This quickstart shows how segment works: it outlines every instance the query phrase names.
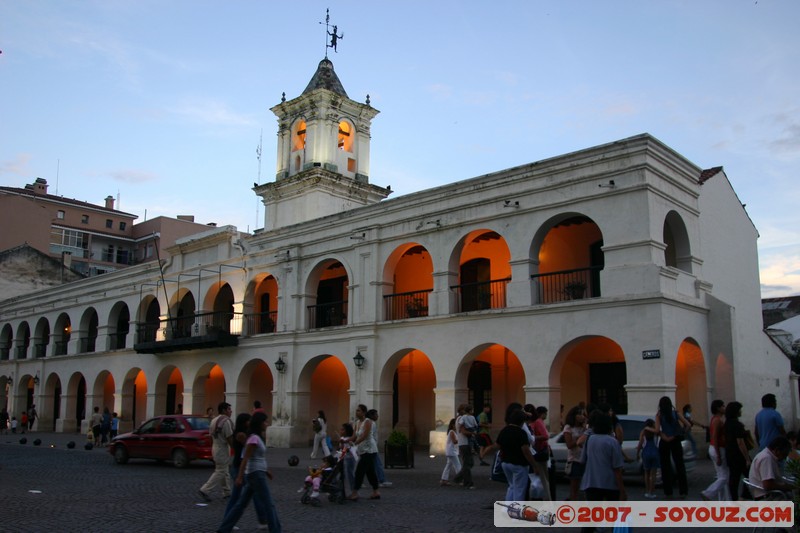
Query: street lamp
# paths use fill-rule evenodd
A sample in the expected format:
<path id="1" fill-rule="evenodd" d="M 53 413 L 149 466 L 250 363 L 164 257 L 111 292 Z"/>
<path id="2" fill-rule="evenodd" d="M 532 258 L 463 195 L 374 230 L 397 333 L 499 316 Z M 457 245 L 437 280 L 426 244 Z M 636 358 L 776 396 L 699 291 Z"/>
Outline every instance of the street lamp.
<path id="1" fill-rule="evenodd" d="M 37 370 L 36 374 L 33 379 L 35 385 L 38 385 L 40 382 L 39 373 Z"/>
<path id="2" fill-rule="evenodd" d="M 362 369 L 364 365 L 366 360 L 364 356 L 359 352 L 358 350 L 356 356 L 353 357 L 355 365 L 358 369 Z"/>
<path id="3" fill-rule="evenodd" d="M 287 363 L 282 359 L 282 356 L 279 356 L 279 359 L 275 362 L 275 366 L 279 373 L 283 374 L 286 370 Z"/>

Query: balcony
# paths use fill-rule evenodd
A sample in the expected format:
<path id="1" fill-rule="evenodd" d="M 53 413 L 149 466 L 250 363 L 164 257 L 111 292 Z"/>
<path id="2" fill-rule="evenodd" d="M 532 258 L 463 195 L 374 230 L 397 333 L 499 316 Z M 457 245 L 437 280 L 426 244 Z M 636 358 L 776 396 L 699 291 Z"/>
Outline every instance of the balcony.
<path id="1" fill-rule="evenodd" d="M 428 302 L 430 293 L 432 293 L 432 289 L 422 291 L 418 291 L 390 294 L 384 296 L 384 314 L 385 320 L 397 320 L 409 318 L 424 317 L 428 317 Z"/>
<path id="2" fill-rule="evenodd" d="M 506 289 L 510 278 L 482 282 L 468 283 L 449 287 L 457 292 L 458 296 L 456 313 L 467 312 L 481 310 L 506 308 Z"/>
<path id="3" fill-rule="evenodd" d="M 238 346 L 238 338 L 241 332 L 243 314 L 224 311 L 220 312 L 212 312 L 163 320 L 157 326 L 153 324 L 145 324 L 139 327 L 137 331 L 138 342 L 134 344 L 134 348 L 137 353 L 149 353 L 154 354 L 220 347 Z M 159 339 L 158 331 L 163 330 L 163 338 Z"/>
<path id="4" fill-rule="evenodd" d="M 308 329 L 314 329 L 343 325 L 347 324 L 347 317 L 346 313 L 348 301 L 339 301 L 307 306 L 308 320 Z"/>
<path id="5" fill-rule="evenodd" d="M 576 269 L 535 275 L 531 276 L 532 282 L 536 284 L 537 290 L 537 304 L 545 304 L 596 297 L 600 296 L 600 288 L 599 273 L 603 267 L 588 267 L 590 268 Z"/>
<path id="6" fill-rule="evenodd" d="M 54 350 L 53 355 L 66 355 L 68 350 L 68 340 L 57 340 L 54 344 Z"/>
<path id="7" fill-rule="evenodd" d="M 34 344 L 34 357 L 37 358 L 44 358 L 46 355 L 47 344 Z"/>
<path id="8" fill-rule="evenodd" d="M 277 311 L 270 311 L 270 312 L 247 314 L 243 317 L 245 318 L 246 330 L 247 335 L 252 335 L 272 333 L 276 333 Z"/>

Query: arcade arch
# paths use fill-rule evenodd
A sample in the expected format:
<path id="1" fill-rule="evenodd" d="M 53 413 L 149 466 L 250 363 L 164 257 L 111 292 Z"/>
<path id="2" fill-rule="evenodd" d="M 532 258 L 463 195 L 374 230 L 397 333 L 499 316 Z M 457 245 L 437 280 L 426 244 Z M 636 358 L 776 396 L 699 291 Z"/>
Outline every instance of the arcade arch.
<path id="1" fill-rule="evenodd" d="M 479 229 L 471 232 L 460 240 L 454 249 L 450 262 L 452 271 L 458 271 L 457 283 L 450 288 L 457 291 L 456 312 L 464 312 L 488 309 L 506 308 L 506 287 L 511 278 L 510 251 L 505 239 L 495 231 L 487 229 Z"/>
<path id="2" fill-rule="evenodd" d="M 383 281 L 384 320 L 392 320 L 428 316 L 429 295 L 433 290 L 433 264 L 431 256 L 426 248 L 416 243 L 407 243 L 395 249 L 389 256 L 384 266 Z"/>
<path id="3" fill-rule="evenodd" d="M 533 277 L 538 297 L 536 303 L 550 303 L 567 300 L 574 300 L 589 297 L 597 297 L 601 295 L 600 272 L 604 267 L 603 240 L 602 232 L 595 222 L 583 215 L 574 213 L 565 213 L 548 220 L 537 233 L 532 244 L 531 255 L 537 259 Z"/>

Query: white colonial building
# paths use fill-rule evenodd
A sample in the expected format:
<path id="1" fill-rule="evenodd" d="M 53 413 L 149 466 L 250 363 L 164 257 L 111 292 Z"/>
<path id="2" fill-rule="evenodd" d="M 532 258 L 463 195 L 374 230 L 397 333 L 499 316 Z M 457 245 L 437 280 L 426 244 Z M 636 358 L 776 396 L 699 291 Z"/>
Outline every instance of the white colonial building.
<path id="1" fill-rule="evenodd" d="M 678 405 L 692 403 L 696 420 L 704 421 L 712 398 L 742 401 L 747 419 L 759 409 L 761 394 L 775 392 L 789 427 L 797 420 L 797 388 L 787 359 L 762 330 L 756 230 L 720 167 L 704 170 L 646 134 L 392 199 L 389 190 L 369 183 L 370 123 L 379 111 L 349 99 L 329 60 L 323 60 L 303 94 L 271 108 L 278 118 L 276 181 L 253 188 L 266 205 L 265 228 L 250 237 L 228 225 L 180 240 L 163 254 L 161 264 L 145 264 L 0 302 L 0 403 L 16 414 L 36 402 L 42 428 L 76 432 L 95 405 L 119 412 L 123 431 L 154 415 L 183 410 L 199 413 L 225 399 L 241 412 L 260 399 L 273 418 L 269 433 L 273 446 L 304 445 L 311 438 L 310 419 L 322 408 L 333 428 L 350 419 L 359 402 L 378 409 L 383 437 L 394 427 L 408 432 L 417 444 L 438 443 L 458 403 L 492 404 L 498 429 L 506 406 L 511 400 L 548 406 L 556 422 L 561 404 L 567 409 L 581 401 L 610 403 L 621 413 L 654 414 L 660 396 L 672 396 Z"/>

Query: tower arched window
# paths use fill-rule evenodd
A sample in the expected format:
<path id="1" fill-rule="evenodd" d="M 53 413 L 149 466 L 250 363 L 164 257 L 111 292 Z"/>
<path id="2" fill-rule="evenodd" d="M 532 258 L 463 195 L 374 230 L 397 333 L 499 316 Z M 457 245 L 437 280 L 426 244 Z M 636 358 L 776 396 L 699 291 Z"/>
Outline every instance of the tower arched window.
<path id="1" fill-rule="evenodd" d="M 303 120 L 299 120 L 295 125 L 293 129 L 292 147 L 292 151 L 301 150 L 305 148 L 306 136 L 306 122 Z"/>
<path id="2" fill-rule="evenodd" d="M 341 121 L 339 124 L 337 145 L 339 149 L 353 153 L 353 127 L 346 121 Z"/>

